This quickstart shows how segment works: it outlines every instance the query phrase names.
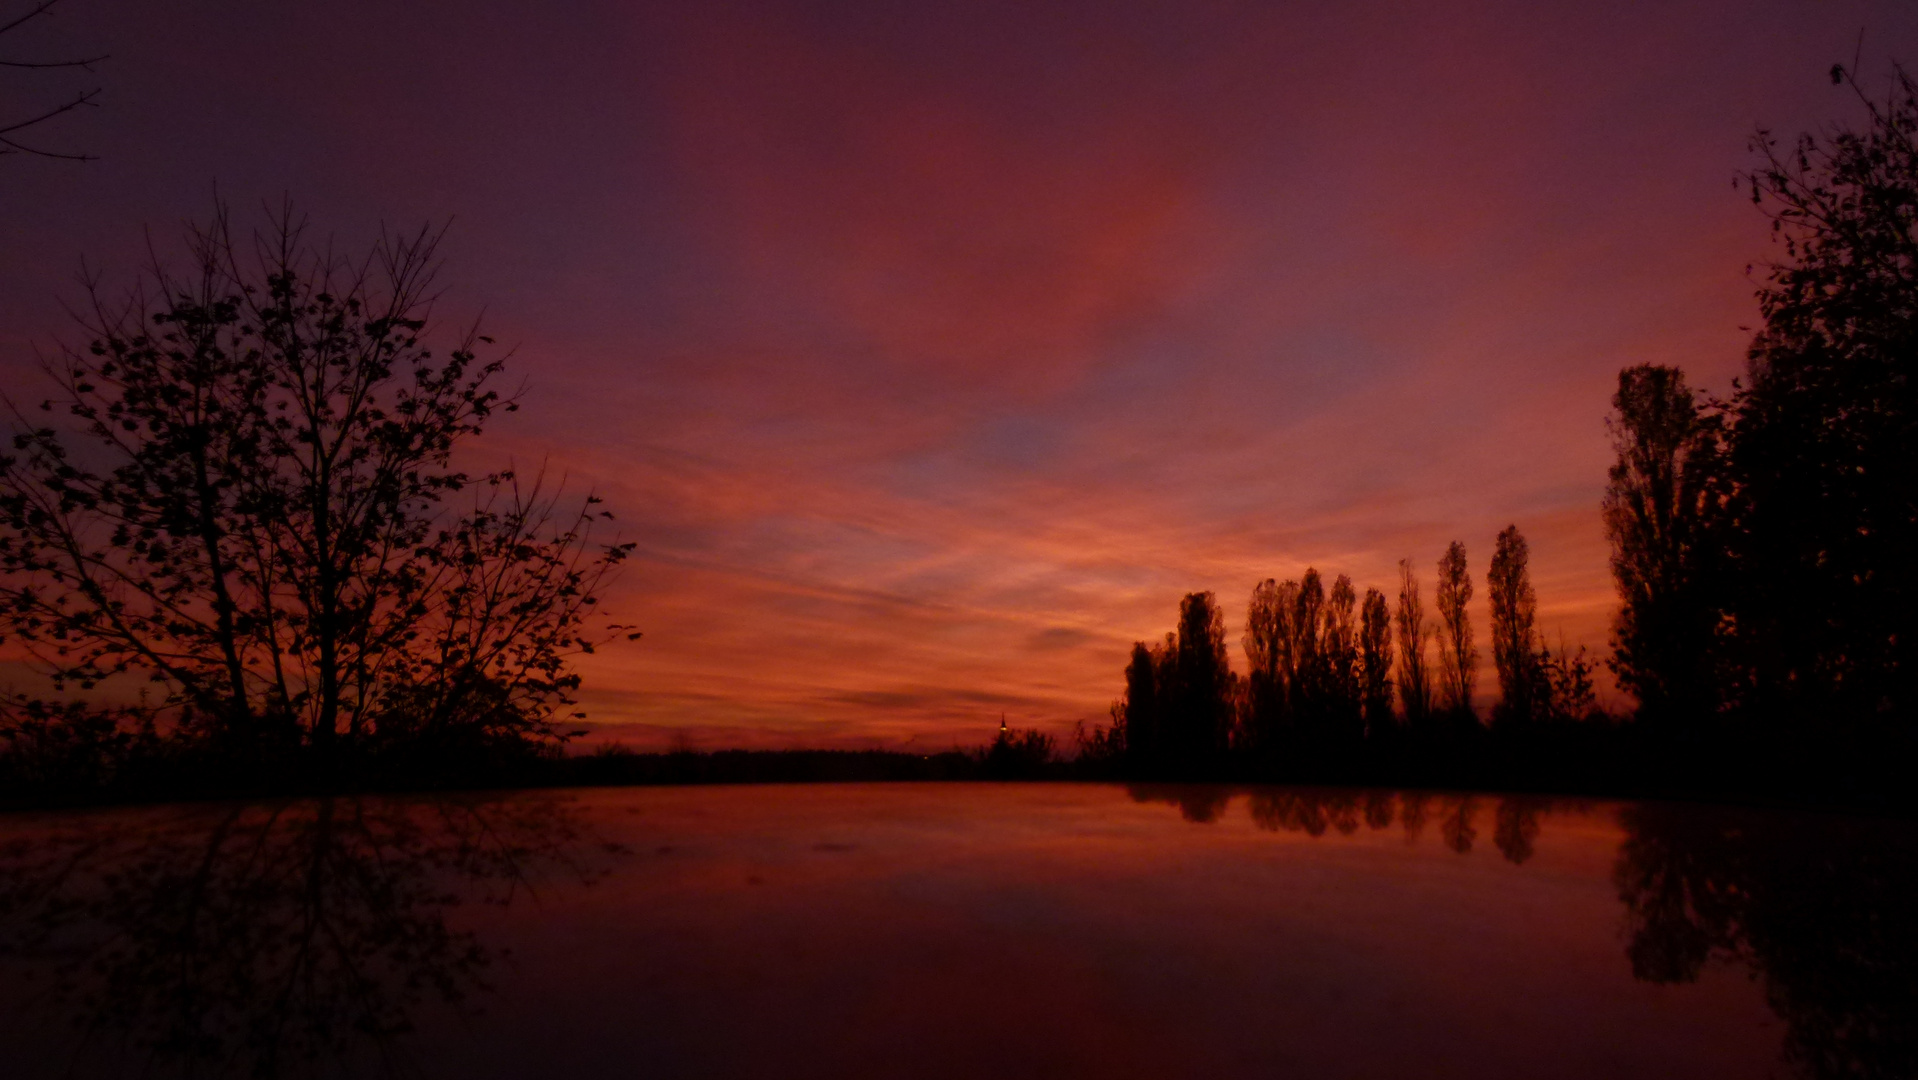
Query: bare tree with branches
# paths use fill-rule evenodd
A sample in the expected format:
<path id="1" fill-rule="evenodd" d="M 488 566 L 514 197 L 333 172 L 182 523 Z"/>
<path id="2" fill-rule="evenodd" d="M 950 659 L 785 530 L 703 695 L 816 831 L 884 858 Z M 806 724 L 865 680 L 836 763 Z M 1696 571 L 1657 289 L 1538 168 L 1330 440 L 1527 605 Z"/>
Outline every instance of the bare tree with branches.
<path id="1" fill-rule="evenodd" d="M 182 732 L 202 734 L 248 758 L 310 752 L 324 763 L 341 741 L 362 749 L 400 742 L 469 748 L 545 741 L 579 681 L 567 659 L 609 638 L 614 627 L 588 628 L 598 590 L 632 545 L 593 543 L 592 529 L 607 517 L 591 495 L 569 502 L 537 479 L 524 483 L 509 470 L 475 478 L 454 468 L 454 450 L 515 402 L 491 386 L 503 363 L 475 355 L 491 341 L 469 328 L 436 354 L 430 320 L 438 231 L 385 237 L 358 261 L 307 241 L 303 222 L 287 208 L 251 237 L 237 240 L 222 208 L 208 225 L 190 228 L 188 272 L 176 273 L 155 257 L 141 289 L 118 301 L 93 284 L 84 346 L 64 348 L 46 364 L 57 394 L 39 406 L 50 418 L 37 424 L 15 406 L 11 452 L 0 456 L 0 632 L 32 653 L 57 685 L 88 688 L 122 673 L 151 679 Z"/>
<path id="2" fill-rule="evenodd" d="M 84 153 L 55 151 L 21 141 L 28 131 L 70 113 L 97 106 L 101 88 L 93 87 L 77 91 L 52 105 L 43 107 L 21 118 L 0 117 L 0 156 L 18 154 L 77 161 L 93 160 L 93 156 Z M 17 59 L 0 54 L 0 68 L 25 71 L 76 70 L 91 73 L 95 65 L 107 59 L 106 55 L 53 59 Z M 0 44 L 12 44 L 10 37 L 49 13 L 60 0 L 38 0 L 21 13 L 12 17 L 0 14 Z"/>

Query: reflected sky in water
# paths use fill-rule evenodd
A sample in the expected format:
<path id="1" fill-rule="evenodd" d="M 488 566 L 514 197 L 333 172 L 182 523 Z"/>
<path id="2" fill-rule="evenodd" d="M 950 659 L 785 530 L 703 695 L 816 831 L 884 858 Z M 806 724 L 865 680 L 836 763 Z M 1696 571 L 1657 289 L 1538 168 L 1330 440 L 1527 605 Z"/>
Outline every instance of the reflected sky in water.
<path id="1" fill-rule="evenodd" d="M 921 784 L 652 789 L 150 809 L 0 817 L 0 1042 L 8 1076 L 170 1075 L 679 1076 L 1911 1076 L 1918 957 L 1909 897 L 1918 877 L 1912 827 L 1833 817 L 1516 797 L 1203 787 Z"/>

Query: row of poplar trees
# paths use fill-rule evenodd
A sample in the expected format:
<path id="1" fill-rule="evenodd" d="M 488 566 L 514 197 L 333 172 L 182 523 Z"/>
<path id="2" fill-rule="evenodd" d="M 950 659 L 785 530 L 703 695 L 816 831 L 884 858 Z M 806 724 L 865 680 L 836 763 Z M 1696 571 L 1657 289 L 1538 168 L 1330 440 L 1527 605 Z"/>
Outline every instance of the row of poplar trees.
<path id="1" fill-rule="evenodd" d="M 1198 775 L 1213 771 L 1230 754 L 1262 762 L 1301 757 L 1314 761 L 1349 756 L 1370 745 L 1452 738 L 1481 727 L 1473 705 L 1479 659 L 1468 611 L 1474 590 L 1463 543 L 1453 542 L 1438 563 L 1436 618 L 1428 621 L 1420 583 L 1409 560 L 1400 561 L 1396 603 L 1375 587 L 1360 597 L 1349 577 L 1339 574 L 1328 590 L 1316 568 L 1283 583 L 1268 578 L 1251 592 L 1243 639 L 1247 675 L 1231 671 L 1221 609 L 1211 592 L 1191 593 L 1182 601 L 1177 629 L 1157 645 L 1136 644 L 1126 671 L 1125 697 L 1113 707 L 1114 729 L 1129 765 L 1142 774 Z M 1487 580 L 1500 701 L 1493 711 L 1494 725 L 1510 726 L 1587 716 L 1593 707 L 1589 664 L 1582 651 L 1569 655 L 1544 648 L 1536 628 L 1536 597 L 1528 576 L 1528 544 L 1515 526 L 1500 532 Z"/>

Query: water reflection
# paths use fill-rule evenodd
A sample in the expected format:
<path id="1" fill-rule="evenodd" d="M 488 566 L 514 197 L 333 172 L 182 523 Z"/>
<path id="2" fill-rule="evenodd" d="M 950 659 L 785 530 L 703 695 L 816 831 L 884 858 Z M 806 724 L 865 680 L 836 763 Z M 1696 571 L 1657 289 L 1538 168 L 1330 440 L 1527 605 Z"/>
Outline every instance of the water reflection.
<path id="1" fill-rule="evenodd" d="M 1625 804 L 1616 810 L 1624 834 L 1612 872 L 1627 924 L 1626 958 L 1636 980 L 1657 984 L 1695 983 L 1710 963 L 1739 964 L 1763 984 L 1768 1004 L 1785 1025 L 1784 1059 L 1796 1074 L 1813 1078 L 1909 1078 L 1918 1076 L 1918 841 L 1909 822 L 1666 804 Z M 1416 842 L 1429 818 L 1437 818 L 1444 847 L 1469 855 L 1479 834 L 1480 798 L 1469 795 L 1257 788 L 1246 792 L 1251 820 L 1261 829 L 1322 837 L 1385 829 L 1399 819 L 1408 842 Z M 1493 845 L 1507 862 L 1521 866 L 1535 856 L 1545 814 L 1588 811 L 1585 801 L 1516 795 L 1498 798 L 1493 814 Z M 1217 823 L 1237 792 L 1224 787 L 1158 785 L 1128 789 L 1134 801 L 1175 804 L 1188 822 Z"/>
<path id="2" fill-rule="evenodd" d="M 810 788 L 665 789 L 442 800 L 363 799 L 0 818 L 0 996 L 33 984 L 38 1030 L 26 1031 L 0 1000 L 0 1074 L 117 1075 L 623 1074 L 630 1065 L 660 1075 L 1267 1075 L 1288 1070 L 1306 1075 L 1765 1075 L 1781 1048 L 1785 1071 L 1816 1079 L 1918 1076 L 1917 844 L 1910 824 L 1680 806 L 1606 804 L 1528 796 L 1223 786 L 827 785 Z"/>
<path id="3" fill-rule="evenodd" d="M 1477 840 L 1480 799 L 1471 795 L 1434 796 L 1423 793 L 1396 794 L 1388 791 L 1350 791 L 1326 789 L 1254 788 L 1247 793 L 1251 818 L 1258 827 L 1270 831 L 1300 832 L 1317 838 L 1331 832 L 1350 837 L 1363 827 L 1376 832 L 1402 821 L 1408 843 L 1417 841 L 1429 817 L 1437 812 L 1444 844 L 1455 853 L 1468 854 Z M 1540 814 L 1555 807 L 1582 805 L 1570 800 L 1552 800 L 1532 795 L 1501 798 L 1496 811 L 1494 841 L 1502 856 L 1516 865 L 1531 858 L 1540 828 Z M 1237 792 L 1219 785 L 1156 785 L 1130 785 L 1127 792 L 1135 802 L 1168 804 L 1178 807 L 1184 820 L 1202 824 L 1218 821 Z"/>
<path id="4" fill-rule="evenodd" d="M 1655 983 L 1692 983 L 1710 961 L 1741 963 L 1763 982 L 1769 1003 L 1786 1024 L 1784 1055 L 1798 1073 L 1809 1077 L 1908 1078 L 1918 1075 L 1918 852 L 1908 824 L 1811 815 L 1747 814 L 1693 806 L 1636 805 L 1619 813 L 1626 832 L 1614 875 L 1630 930 L 1628 955 L 1635 977 Z"/>
<path id="5" fill-rule="evenodd" d="M 534 797 L 406 800 L 333 799 L 59 817 L 0 844 L 0 952 L 17 978 L 36 980 L 40 1015 L 72 1020 L 76 1037 L 65 1070 L 70 1073 L 142 1071 L 184 1075 L 354 1075 L 414 1072 L 401 1040 L 424 1005 L 467 1008 L 489 988 L 485 976 L 496 955 L 473 933 L 457 928 L 449 917 L 463 901 L 507 905 L 555 867 L 586 881 L 595 876 L 583 823 L 562 799 Z"/>

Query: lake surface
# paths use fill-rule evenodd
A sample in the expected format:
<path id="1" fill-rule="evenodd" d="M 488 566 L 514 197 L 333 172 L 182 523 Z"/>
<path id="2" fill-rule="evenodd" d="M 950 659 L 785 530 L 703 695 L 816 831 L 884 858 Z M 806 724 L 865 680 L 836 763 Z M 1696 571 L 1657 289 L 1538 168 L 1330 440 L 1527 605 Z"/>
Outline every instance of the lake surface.
<path id="1" fill-rule="evenodd" d="M 0 816 L 0 1076 L 245 1075 L 956 1077 L 1911 1077 L 1918 1074 L 1918 839 L 1911 824 L 1686 806 L 1311 789 L 1065 785 L 914 784 L 615 789 L 428 798 L 377 798 Z"/>

